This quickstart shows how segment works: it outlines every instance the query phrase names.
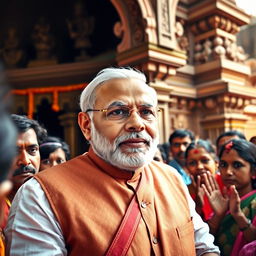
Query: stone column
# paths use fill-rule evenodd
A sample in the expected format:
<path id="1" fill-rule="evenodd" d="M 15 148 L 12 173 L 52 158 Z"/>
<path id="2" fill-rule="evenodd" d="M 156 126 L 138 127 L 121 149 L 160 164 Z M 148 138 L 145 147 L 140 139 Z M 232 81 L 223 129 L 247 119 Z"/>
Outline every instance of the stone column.
<path id="1" fill-rule="evenodd" d="M 64 114 L 59 117 L 60 121 L 60 123 L 64 128 L 64 135 L 65 141 L 69 144 L 71 152 L 71 157 L 73 157 L 79 154 L 79 150 L 77 142 L 78 140 L 78 135 L 79 129 L 77 121 L 77 113 L 68 113 Z"/>

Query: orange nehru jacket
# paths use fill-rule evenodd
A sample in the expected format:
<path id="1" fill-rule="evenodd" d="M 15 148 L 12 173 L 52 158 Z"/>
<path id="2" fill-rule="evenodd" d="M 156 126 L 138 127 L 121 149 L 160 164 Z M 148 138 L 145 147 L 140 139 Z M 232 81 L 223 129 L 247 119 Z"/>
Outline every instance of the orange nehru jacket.
<path id="1" fill-rule="evenodd" d="M 137 199 L 141 205 L 140 209 L 142 216 L 135 235 L 127 254 L 128 256 L 151 255 L 152 250 L 156 256 L 165 255 L 172 256 L 181 255 L 195 255 L 194 233 L 184 186 L 171 167 L 155 161 L 139 169 L 133 174 L 114 167 L 101 159 L 90 149 L 89 153 L 75 158 L 65 163 L 39 173 L 35 177 L 41 185 L 44 190 L 55 215 L 62 229 L 69 255 L 89 255 L 100 256 L 104 255 L 111 243 L 132 198 L 142 172 L 144 172 L 147 182 L 137 194 Z"/>

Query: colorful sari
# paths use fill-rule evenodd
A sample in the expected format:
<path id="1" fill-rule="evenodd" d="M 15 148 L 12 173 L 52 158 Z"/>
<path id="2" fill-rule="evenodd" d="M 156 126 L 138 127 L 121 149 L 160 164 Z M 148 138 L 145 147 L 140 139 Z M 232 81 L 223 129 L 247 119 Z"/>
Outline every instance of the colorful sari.
<path id="1" fill-rule="evenodd" d="M 246 243 L 243 237 L 243 232 L 240 231 L 238 226 L 231 214 L 228 212 L 222 221 L 219 228 L 218 232 L 215 237 L 216 245 L 218 245 L 223 256 L 238 256 L 240 250 Z M 256 225 L 256 191 L 255 189 L 241 198 L 241 208 L 246 217 L 252 221 L 253 225 Z"/>

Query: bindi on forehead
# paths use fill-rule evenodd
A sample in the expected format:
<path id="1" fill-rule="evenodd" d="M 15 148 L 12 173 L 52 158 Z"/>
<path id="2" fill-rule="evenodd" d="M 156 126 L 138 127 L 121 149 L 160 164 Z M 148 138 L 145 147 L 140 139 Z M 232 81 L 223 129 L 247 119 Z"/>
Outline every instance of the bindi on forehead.
<path id="1" fill-rule="evenodd" d="M 199 154 L 201 152 L 197 149 L 193 149 L 191 150 L 192 152 L 191 153 L 195 154 Z"/>

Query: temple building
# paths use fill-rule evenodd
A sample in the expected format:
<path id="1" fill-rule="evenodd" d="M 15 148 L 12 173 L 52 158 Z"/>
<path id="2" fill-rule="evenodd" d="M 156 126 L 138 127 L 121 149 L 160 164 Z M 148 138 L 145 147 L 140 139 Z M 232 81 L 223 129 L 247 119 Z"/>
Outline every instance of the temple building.
<path id="1" fill-rule="evenodd" d="M 51 135 L 63 137 L 70 145 L 73 157 L 89 148 L 77 125 L 78 102 L 81 91 L 92 78 L 103 68 L 113 66 L 133 66 L 146 73 L 149 85 L 157 90 L 161 112 L 159 117 L 160 139 L 161 143 L 166 142 L 171 132 L 178 128 L 189 128 L 202 138 L 215 141 L 216 137 L 225 130 L 236 129 L 244 132 L 248 139 L 256 133 L 256 74 L 255 49 L 251 49 L 252 53 L 247 52 L 251 43 L 250 32 L 243 36 L 237 36 L 240 29 L 251 22 L 251 17 L 236 5 L 235 0 L 69 0 L 41 1 L 27 0 L 25 6 L 23 1 L 15 0 L 3 0 L 1 4 L 0 41 L 0 57 L 5 66 L 7 75 L 14 95 L 13 113 L 25 114 L 40 121 L 48 130 Z"/>

